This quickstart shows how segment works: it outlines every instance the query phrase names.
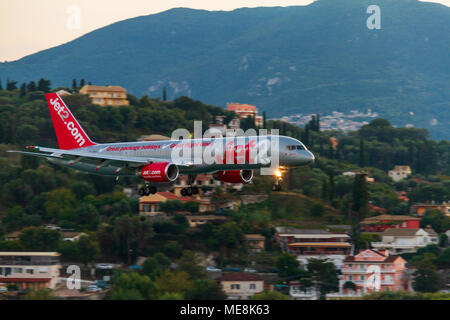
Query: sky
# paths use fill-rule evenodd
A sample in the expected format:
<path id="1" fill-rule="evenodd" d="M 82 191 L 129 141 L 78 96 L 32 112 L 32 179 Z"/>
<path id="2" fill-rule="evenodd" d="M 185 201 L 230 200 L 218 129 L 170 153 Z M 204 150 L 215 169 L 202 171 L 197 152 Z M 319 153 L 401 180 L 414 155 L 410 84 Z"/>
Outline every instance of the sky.
<path id="1" fill-rule="evenodd" d="M 0 0 L 0 62 L 17 60 L 27 55 L 68 42 L 96 29 L 124 19 L 161 12 L 176 7 L 184 7 L 211 10 L 232 10 L 243 7 L 278 6 L 307 5 L 314 0 L 125 0 Z M 432 2 L 438 2 L 450 6 L 450 0 L 425 0 Z"/>

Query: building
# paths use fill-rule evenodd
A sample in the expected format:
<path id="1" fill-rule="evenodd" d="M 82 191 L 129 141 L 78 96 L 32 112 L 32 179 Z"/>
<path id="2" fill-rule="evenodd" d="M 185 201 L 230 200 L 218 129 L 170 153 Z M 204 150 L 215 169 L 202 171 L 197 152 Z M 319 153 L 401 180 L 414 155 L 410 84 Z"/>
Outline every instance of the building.
<path id="1" fill-rule="evenodd" d="M 71 93 L 65 90 L 61 89 L 62 90 L 58 90 L 56 93 L 61 97 L 67 96 L 72 94 Z"/>
<path id="2" fill-rule="evenodd" d="M 177 200 L 184 203 L 191 202 L 199 202 L 199 212 L 203 212 L 208 211 L 209 207 L 208 205 L 203 205 L 200 200 L 194 198 L 188 197 L 182 197 L 178 196 L 173 193 L 169 192 L 157 192 L 156 194 L 152 194 L 145 196 L 139 198 L 139 214 L 146 216 L 152 216 L 164 213 L 160 209 L 160 204 L 167 201 L 173 201 Z"/>
<path id="3" fill-rule="evenodd" d="M 118 106 L 129 105 L 129 101 L 127 99 L 126 89 L 125 89 L 120 86 L 103 86 L 89 85 L 85 85 L 79 90 L 80 94 L 84 94 L 88 95 L 91 99 L 92 103 L 97 104 L 101 106 Z"/>
<path id="4" fill-rule="evenodd" d="M 0 283 L 16 284 L 19 289 L 27 289 L 31 290 L 47 288 L 54 289 L 59 282 L 59 269 L 61 268 L 60 261 L 60 254 L 56 252 L 0 252 Z"/>
<path id="5" fill-rule="evenodd" d="M 249 117 L 249 116 L 254 118 L 255 120 L 255 126 L 258 127 L 262 127 L 263 125 L 263 117 L 258 115 L 258 111 L 256 107 L 256 106 L 248 104 L 232 103 L 227 103 L 227 105 L 226 110 L 235 112 L 238 115 L 239 119 L 243 119 Z M 230 128 L 232 128 L 232 124 L 230 124 Z"/>
<path id="6" fill-rule="evenodd" d="M 338 297 L 350 297 L 361 296 L 376 291 L 388 290 L 393 291 L 407 291 L 411 290 L 410 285 L 410 280 L 407 272 L 406 261 L 402 258 L 398 256 L 390 255 L 388 251 L 380 251 L 369 249 L 360 252 L 354 256 L 346 256 L 342 270 L 342 278 L 339 282 L 339 293 L 332 293 L 327 295 L 327 298 Z M 350 287 L 349 283 L 354 283 Z"/>
<path id="7" fill-rule="evenodd" d="M 369 176 L 367 173 L 359 171 L 347 171 L 342 173 L 343 176 L 355 177 L 357 175 L 364 175 L 365 177 L 366 182 L 374 183 L 373 182 L 375 181 L 374 178 L 370 177 Z"/>
<path id="8" fill-rule="evenodd" d="M 404 202 L 408 202 L 409 200 L 408 195 L 407 197 L 407 192 L 405 191 L 395 191 L 396 195 L 397 193 L 397 197 L 400 201 Z"/>
<path id="9" fill-rule="evenodd" d="M 408 177 L 412 172 L 410 166 L 400 165 L 396 165 L 393 170 L 388 171 L 389 178 L 390 176 L 394 182 L 398 182 Z"/>
<path id="10" fill-rule="evenodd" d="M 412 214 L 416 215 L 420 217 L 424 216 L 427 210 L 431 210 L 434 209 L 439 210 L 445 214 L 445 215 L 450 216 L 450 203 L 446 202 L 441 203 L 443 204 L 434 204 L 416 203 L 412 204 L 410 208 L 410 214 Z"/>
<path id="11" fill-rule="evenodd" d="M 153 134 L 149 135 L 144 135 L 138 138 L 137 141 L 161 141 L 170 140 L 170 137 L 169 137 L 162 135 L 156 134 Z"/>
<path id="12" fill-rule="evenodd" d="M 248 249 L 259 252 L 260 251 L 264 251 L 265 249 L 265 237 L 261 235 L 257 234 L 248 234 L 244 235 L 244 240 L 246 245 Z"/>
<path id="13" fill-rule="evenodd" d="M 317 300 L 319 299 L 319 295 L 316 289 L 312 287 L 304 288 L 302 288 L 299 281 L 292 281 L 290 282 L 289 283 L 289 295 L 295 300 Z"/>
<path id="14" fill-rule="evenodd" d="M 78 240 L 83 236 L 84 236 L 88 235 L 82 232 L 64 231 L 59 232 L 61 233 L 63 241 L 69 241 L 73 242 Z"/>
<path id="15" fill-rule="evenodd" d="M 186 218 L 188 222 L 189 226 L 193 228 L 199 226 L 197 225 L 202 225 L 208 223 L 206 222 L 215 223 L 222 223 L 226 221 L 226 217 L 222 216 L 210 215 L 187 215 Z"/>
<path id="16" fill-rule="evenodd" d="M 19 240 L 19 238 L 22 232 L 21 231 L 17 231 L 6 235 L 4 240 L 11 241 Z"/>
<path id="17" fill-rule="evenodd" d="M 400 229 L 404 228 L 411 229 L 416 229 L 420 228 L 420 220 L 419 218 L 403 215 L 390 215 L 384 214 L 381 215 L 370 217 L 360 222 L 361 230 L 365 232 L 382 232 L 389 228 L 395 228 Z"/>
<path id="18" fill-rule="evenodd" d="M 350 235 L 343 233 L 331 233 L 325 230 L 313 229 L 299 229 L 283 227 L 276 227 L 276 232 L 275 239 L 280 245 L 283 252 L 287 252 L 296 256 L 298 261 L 304 266 L 308 264 L 308 259 L 314 258 L 319 259 L 328 259 L 329 261 L 334 263 L 337 268 L 341 268 L 345 256 L 351 254 L 352 246 L 350 243 Z"/>
<path id="19" fill-rule="evenodd" d="M 222 276 L 219 280 L 225 293 L 230 300 L 241 299 L 248 299 L 255 294 L 260 293 L 264 291 L 264 281 L 258 277 L 252 274 L 244 273 L 235 273 L 234 272 Z"/>
<path id="20" fill-rule="evenodd" d="M 380 250 L 389 250 L 392 254 L 411 253 L 415 252 L 419 249 L 431 244 L 438 244 L 438 237 L 435 231 L 430 228 L 423 229 L 421 228 L 415 229 L 401 228 L 403 229 L 389 228 L 382 233 L 382 242 L 372 242 L 371 244 L 373 248 Z"/>
<path id="21" fill-rule="evenodd" d="M 55 230 L 60 232 L 63 241 L 77 241 L 82 236 L 87 234 L 81 232 L 65 231 L 60 231 L 60 227 L 55 228 L 47 226 L 45 227 L 48 229 Z M 22 233 L 22 231 L 18 231 L 11 233 L 6 236 L 5 239 L 6 240 L 10 241 L 19 240 L 19 238 Z"/>

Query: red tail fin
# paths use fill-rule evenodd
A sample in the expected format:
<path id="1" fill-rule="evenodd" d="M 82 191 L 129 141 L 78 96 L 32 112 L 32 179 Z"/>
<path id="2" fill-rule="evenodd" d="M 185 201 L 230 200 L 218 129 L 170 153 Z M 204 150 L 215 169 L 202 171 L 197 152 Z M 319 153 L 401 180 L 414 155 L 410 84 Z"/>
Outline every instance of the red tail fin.
<path id="1" fill-rule="evenodd" d="M 80 124 L 77 121 L 63 101 L 57 93 L 48 93 L 45 94 L 49 108 L 53 123 L 60 149 L 68 150 L 95 145 L 84 131 Z"/>

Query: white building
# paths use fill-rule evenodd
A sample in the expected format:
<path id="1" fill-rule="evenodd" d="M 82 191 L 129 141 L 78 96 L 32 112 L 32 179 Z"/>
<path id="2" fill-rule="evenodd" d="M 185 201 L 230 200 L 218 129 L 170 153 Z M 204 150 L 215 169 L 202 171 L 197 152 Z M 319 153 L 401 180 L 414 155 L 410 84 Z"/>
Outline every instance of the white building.
<path id="1" fill-rule="evenodd" d="M 295 256 L 302 266 L 306 267 L 309 259 L 320 259 L 327 260 L 335 264 L 338 269 L 342 267 L 345 257 L 352 253 L 352 246 L 350 243 L 350 235 L 343 233 L 331 233 L 325 230 L 313 229 L 300 229 L 284 227 L 276 227 L 276 232 L 275 239 L 280 245 L 283 252 L 287 252 Z"/>
<path id="2" fill-rule="evenodd" d="M 258 277 L 254 275 L 246 273 L 233 272 L 225 275 L 220 278 L 220 282 L 225 293 L 230 300 L 243 299 L 248 299 L 255 294 L 260 293 L 264 291 L 264 281 Z"/>
<path id="3" fill-rule="evenodd" d="M 398 182 L 408 177 L 412 172 L 410 166 L 398 165 L 396 165 L 393 170 L 388 171 L 389 178 L 390 176 L 394 182 Z"/>
<path id="4" fill-rule="evenodd" d="M 396 254 L 416 252 L 420 248 L 426 247 L 427 245 L 434 244 L 438 244 L 438 236 L 434 230 L 430 228 L 422 229 L 423 228 L 415 229 L 400 229 L 390 228 L 385 230 L 382 234 L 382 242 L 372 242 L 371 244 L 373 248 L 381 250 L 389 250 L 392 254 Z"/>
<path id="5" fill-rule="evenodd" d="M 0 283 L 16 284 L 21 289 L 30 289 L 28 290 L 48 288 L 54 289 L 59 282 L 59 271 L 61 267 L 60 262 L 60 253 L 54 252 L 0 252 Z"/>

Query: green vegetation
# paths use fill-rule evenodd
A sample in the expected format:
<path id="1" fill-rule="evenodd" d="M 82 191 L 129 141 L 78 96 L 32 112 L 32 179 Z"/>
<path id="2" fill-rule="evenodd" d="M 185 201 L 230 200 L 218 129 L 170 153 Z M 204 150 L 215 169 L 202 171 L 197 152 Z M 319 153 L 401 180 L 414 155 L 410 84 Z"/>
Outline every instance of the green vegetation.
<path id="1" fill-rule="evenodd" d="M 370 109 L 400 126 L 412 124 L 418 127 L 429 127 L 434 138 L 450 139 L 450 127 L 448 123 L 450 117 L 449 46 L 448 32 L 439 32 L 450 29 L 450 10 L 447 6 L 420 1 L 380 0 L 376 3 L 389 15 L 382 15 L 382 31 L 365 29 L 366 8 L 373 3 L 368 0 L 319 0 L 306 6 L 262 8 L 244 8 L 232 11 L 208 11 L 179 8 L 156 14 L 121 21 L 92 32 L 69 43 L 9 63 L 0 63 L 0 75 L 4 85 L 7 78 L 22 82 L 40 78 L 43 69 L 56 86 L 70 86 L 74 72 L 88 79 L 95 79 L 97 85 L 120 84 L 134 94 L 172 99 L 180 95 L 188 95 L 207 102 L 223 106 L 231 97 L 235 101 L 250 102 L 267 111 L 267 117 L 279 117 L 294 114 L 345 112 L 356 110 L 364 112 Z M 155 117 L 155 126 L 160 122 L 172 121 L 172 116 Z M 104 126 L 119 126 L 118 122 L 105 119 Z M 391 152 L 387 150 L 375 159 L 381 160 Z M 370 156 L 366 155 L 367 161 L 373 161 Z M 82 84 L 75 81 L 74 88 Z M 95 138 L 104 133 L 96 132 Z"/>
<path id="2" fill-rule="evenodd" d="M 337 132 L 320 132 L 316 116 L 304 129 L 279 121 L 266 121 L 266 127 L 280 129 L 281 133 L 303 140 L 316 156 L 314 165 L 290 170 L 282 182 L 284 192 L 271 192 L 272 177 L 255 175 L 254 183 L 244 186 L 243 191 L 224 192 L 212 190 L 212 202 L 219 204 L 249 194 L 266 194 L 267 198 L 263 201 L 213 213 L 227 217 L 227 222 L 220 224 L 206 223 L 195 230 L 189 229 L 185 216 L 173 213 L 184 211 L 198 213 L 198 203 L 167 201 L 160 208 L 170 215 L 168 221 L 152 222 L 138 215 L 138 201 L 125 196 L 122 188 L 140 183 L 139 177 L 127 177 L 116 183 L 113 179 L 81 173 L 49 164 L 45 160 L 5 153 L 10 149 L 19 149 L 28 144 L 57 145 L 42 92 L 32 91 L 40 85 L 29 83 L 19 89 L 0 90 L 0 251 L 57 251 L 62 253 L 62 260 L 88 265 L 96 261 L 115 261 L 130 265 L 136 263 L 138 257 L 147 257 L 140 272 L 124 272 L 115 276 L 109 299 L 220 299 L 224 296 L 219 286 L 207 278 L 197 253 L 214 256 L 216 265 L 221 267 L 236 266 L 244 268 L 255 262 L 258 269 L 269 270 L 278 269 L 281 281 L 299 280 L 302 288 L 316 287 L 322 297 L 337 289 L 337 272 L 330 262 L 311 261 L 307 270 L 300 270 L 297 259 L 282 252 L 273 241 L 274 226 L 327 229 L 329 225 L 353 225 L 353 240 L 358 248 L 366 248 L 378 236 L 359 232 L 358 223 L 364 218 L 378 214 L 372 206 L 382 207 L 390 214 L 408 214 L 411 201 L 442 201 L 450 198 L 450 142 L 428 140 L 426 130 L 393 128 L 387 120 L 377 119 L 356 132 L 345 135 Z M 229 122 L 232 116 L 221 109 L 184 97 L 171 101 L 129 96 L 131 106 L 108 108 L 92 105 L 86 96 L 75 94 L 65 99 L 91 136 L 99 142 L 129 140 L 151 133 L 169 134 L 172 130 L 184 126 L 192 129 L 193 119 L 201 119 L 208 125 L 216 115 L 224 115 Z M 416 254 L 403 256 L 411 265 L 417 267 L 415 287 L 418 291 L 434 292 L 440 289 L 439 269 L 449 269 L 450 253 L 443 235 L 450 225 L 449 219 L 439 211 L 431 210 L 426 213 L 421 222 L 422 227 L 430 225 L 440 234 L 440 245 L 419 250 Z M 394 184 L 385 172 L 396 164 L 411 165 L 414 176 Z M 244 245 L 244 234 L 262 234 L 265 238 L 266 251 L 260 253 L 250 252 Z M 73 242 L 62 241 L 59 231 L 44 228 L 45 223 L 86 233 L 80 240 Z M 4 241 L 5 235 L 22 230 L 18 240 Z M 402 202 L 394 191 L 406 191 L 410 202 Z M 362 171 L 354 177 L 341 175 L 347 171 Z M 365 173 L 374 178 L 376 182 L 366 182 Z M 272 293 L 262 293 L 258 298 L 272 297 Z M 428 160 L 421 161 L 425 149 Z"/>

